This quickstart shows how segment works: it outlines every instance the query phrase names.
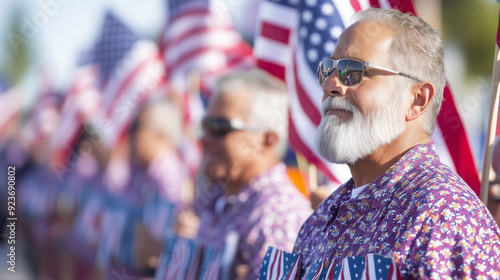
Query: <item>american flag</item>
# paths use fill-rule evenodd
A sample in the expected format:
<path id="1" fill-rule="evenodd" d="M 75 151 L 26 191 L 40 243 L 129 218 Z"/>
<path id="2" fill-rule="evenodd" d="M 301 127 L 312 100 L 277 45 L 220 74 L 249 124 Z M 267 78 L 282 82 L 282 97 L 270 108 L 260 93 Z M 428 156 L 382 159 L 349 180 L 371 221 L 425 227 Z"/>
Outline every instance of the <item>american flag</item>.
<path id="1" fill-rule="evenodd" d="M 316 73 L 318 62 L 322 59 L 330 56 L 342 31 L 348 26 L 352 15 L 357 11 L 371 7 L 380 7 L 386 9 L 397 8 L 404 12 L 415 13 L 410 0 L 307 0 L 265 0 L 261 2 L 254 46 L 254 53 L 259 67 L 286 81 L 290 95 L 290 110 L 289 135 L 291 145 L 328 176 L 332 183 L 341 184 L 351 177 L 346 165 L 331 164 L 320 157 L 314 143 L 316 128 L 320 121 L 319 111 L 322 91 L 317 82 Z M 480 187 L 476 166 L 468 138 L 449 89 L 447 86 L 444 93 L 444 100 L 433 137 L 442 161 L 455 168 L 457 172 L 478 195 Z"/>
<path id="2" fill-rule="evenodd" d="M 300 262 L 300 256 L 295 254 L 290 253 L 277 249 L 273 247 L 269 247 L 259 269 L 259 280 L 292 280 L 298 279 L 298 274 Z"/>
<path id="3" fill-rule="evenodd" d="M 336 265 L 332 264 L 328 270 L 326 277 L 322 279 L 343 280 L 398 280 L 402 279 L 401 273 L 395 262 L 391 257 L 375 254 L 366 254 L 368 255 L 345 258 L 341 264 Z"/>
<path id="4" fill-rule="evenodd" d="M 228 10 L 228 6 L 217 6 L 215 2 L 208 0 L 167 0 L 168 16 L 164 29 L 161 33 L 159 40 L 160 49 L 164 61 L 169 82 L 173 90 L 183 95 L 183 112 L 186 131 L 198 129 L 198 125 L 204 112 L 201 97 L 208 98 L 215 80 L 219 77 L 232 71 L 247 69 L 255 66 L 255 60 L 252 53 L 252 49 L 249 45 L 233 27 Z M 201 155 L 200 147 L 192 135 L 186 135 L 181 152 L 191 170 L 195 170 L 200 161 Z M 189 79 L 194 76 L 200 79 Z"/>
<path id="5" fill-rule="evenodd" d="M 339 279 L 346 279 L 359 280 L 363 277 L 365 270 L 366 265 L 367 265 L 364 257 L 362 256 L 354 256 L 356 257 L 345 258 L 342 262 L 342 266 Z"/>
<path id="6" fill-rule="evenodd" d="M 98 134 L 108 146 L 114 145 L 124 134 L 137 110 L 159 87 L 164 81 L 165 75 L 163 63 L 158 48 L 154 42 L 140 38 L 115 16 L 112 12 L 108 12 L 105 17 L 101 34 L 94 46 L 83 55 L 71 84 L 67 92 L 62 110 L 63 118 L 65 122 L 61 124 L 59 132 L 54 139 L 53 146 L 62 149 L 71 150 L 81 130 L 83 123 L 90 122 L 95 126 Z"/>
<path id="7" fill-rule="evenodd" d="M 88 122 L 91 116 L 97 113 L 100 105 L 100 95 L 96 86 L 96 81 L 98 73 L 98 69 L 91 62 L 90 52 L 84 52 L 81 56 L 68 88 L 64 93 L 63 99 L 60 112 L 60 119 L 58 127 L 52 139 L 51 146 L 54 151 L 53 167 L 58 166 L 58 175 L 64 174 L 66 164 L 78 139 L 84 123 Z"/>
<path id="8" fill-rule="evenodd" d="M 246 43 L 240 35 L 232 26 L 227 13 L 218 12 L 210 0 L 169 0 L 168 5 L 168 19 L 164 31 L 161 35 L 160 46 L 163 57 L 170 80 L 178 90 L 185 91 L 186 87 L 186 79 L 189 71 L 194 70 L 201 74 L 201 83 L 204 88 L 209 88 L 216 78 L 232 70 L 249 68 L 255 65 L 251 47 Z"/>
<path id="9" fill-rule="evenodd" d="M 97 65 L 99 70 L 98 83 L 98 88 L 102 95 L 102 104 L 99 117 L 92 122 L 100 128 L 105 143 L 111 146 L 120 140 L 130 124 L 138 109 L 164 82 L 165 77 L 164 66 L 158 48 L 154 42 L 140 38 L 115 16 L 109 11 L 105 19 L 101 35 L 93 50 L 93 63 Z"/>
<path id="10" fill-rule="evenodd" d="M 326 274 L 326 271 L 325 264 L 324 260 L 316 260 L 313 264 L 306 269 L 305 274 L 303 278 L 303 280 L 315 280 L 324 279 L 324 274 Z"/>
<path id="11" fill-rule="evenodd" d="M 214 247 L 206 246 L 203 250 L 203 254 L 200 265 L 197 279 L 203 280 L 204 279 L 215 279 L 213 280 L 221 279 L 221 265 L 222 251 Z"/>
<path id="12" fill-rule="evenodd" d="M 164 244 L 163 251 L 160 257 L 157 270 L 155 276 L 156 280 L 185 279 L 188 272 L 188 268 L 193 267 L 193 262 L 200 262 L 195 256 L 199 256 L 198 250 L 201 248 L 199 244 L 192 240 L 175 236 L 169 236 Z"/>
<path id="13" fill-rule="evenodd" d="M 64 167 L 71 154 L 71 149 L 75 147 L 77 141 L 84 123 L 88 121 L 91 115 L 97 113 L 100 101 L 100 97 L 98 92 L 94 85 L 97 76 L 95 67 L 89 65 L 79 67 L 76 72 L 71 87 L 65 92 L 61 107 L 59 125 L 52 139 L 51 146 L 54 151 L 54 160 L 52 164 L 58 164 L 61 168 L 60 173 L 64 173 Z"/>

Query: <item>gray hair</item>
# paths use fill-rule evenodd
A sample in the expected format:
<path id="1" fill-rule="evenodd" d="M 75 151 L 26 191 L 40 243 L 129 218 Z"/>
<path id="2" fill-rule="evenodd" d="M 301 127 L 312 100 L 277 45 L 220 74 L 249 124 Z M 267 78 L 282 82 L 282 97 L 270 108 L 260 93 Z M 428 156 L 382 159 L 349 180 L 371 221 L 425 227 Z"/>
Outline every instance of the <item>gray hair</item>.
<path id="1" fill-rule="evenodd" d="M 422 123 L 421 121 L 422 128 L 427 134 L 431 135 L 434 130 L 434 125 L 443 100 L 443 93 L 446 81 L 446 76 L 444 64 L 444 54 L 443 45 L 438 31 L 432 27 L 422 19 L 418 17 L 403 13 L 397 10 L 385 10 L 372 8 L 361 11 L 355 14 L 354 20 L 360 22 L 374 22 L 392 29 L 395 33 L 395 37 L 391 44 L 388 55 L 394 70 L 406 73 L 415 76 L 421 80 L 430 82 L 435 88 L 435 93 L 428 110 L 424 113 Z M 400 89 L 406 89 L 417 82 L 399 76 L 400 85 Z M 370 36 L 376 36 L 377 32 L 375 30 Z"/>
<path id="2" fill-rule="evenodd" d="M 246 121 L 250 125 L 273 131 L 278 134 L 279 140 L 276 150 L 276 153 L 279 158 L 283 158 L 288 144 L 288 94 L 284 83 L 263 70 L 255 69 L 251 70 L 232 73 L 220 78 L 215 85 L 214 94 L 241 94 L 245 92 L 249 93 L 252 97 L 248 115 Z"/>
<path id="3" fill-rule="evenodd" d="M 150 114 L 150 117 L 147 124 L 154 130 L 160 133 L 166 137 L 171 141 L 174 146 L 179 147 L 182 137 L 182 116 L 181 111 L 178 105 L 171 100 L 167 99 L 160 99 L 162 100 L 152 101 L 146 104 L 139 112 L 138 117 L 139 119 L 146 112 Z M 139 121 L 137 118 L 135 122 Z"/>

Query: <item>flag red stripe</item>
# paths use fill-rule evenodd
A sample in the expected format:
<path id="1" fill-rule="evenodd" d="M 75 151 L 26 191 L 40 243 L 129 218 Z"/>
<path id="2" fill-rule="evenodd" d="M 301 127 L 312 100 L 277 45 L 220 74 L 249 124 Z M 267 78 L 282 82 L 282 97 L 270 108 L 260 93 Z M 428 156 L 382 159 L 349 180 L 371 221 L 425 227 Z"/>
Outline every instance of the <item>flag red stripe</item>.
<path id="1" fill-rule="evenodd" d="M 298 79 L 299 75 L 297 69 L 297 65 L 295 62 L 293 66 L 294 68 L 295 80 L 297 95 L 299 99 L 301 106 L 306 114 L 314 125 L 318 126 L 320 124 L 321 118 L 320 112 L 313 102 L 310 100 L 309 96 L 304 89 L 302 85 L 299 81 Z M 322 94 L 320 91 L 318 94 L 318 98 L 321 98 Z"/>
<path id="2" fill-rule="evenodd" d="M 112 105 L 111 103 L 108 109 L 107 107 L 106 117 L 110 117 L 113 110 L 114 104 L 120 101 L 120 97 L 125 93 L 127 88 L 135 81 L 136 76 L 138 76 L 144 72 L 145 68 L 147 68 L 150 64 L 150 63 L 156 61 L 154 60 L 159 60 L 161 59 L 158 54 L 157 56 L 152 56 L 145 60 L 141 62 L 139 66 L 138 66 L 132 71 L 131 72 L 125 80 L 120 86 L 117 92 L 117 95 L 113 97 Z"/>
<path id="3" fill-rule="evenodd" d="M 366 280 L 370 280 L 370 255 L 366 255 L 365 258 L 365 274 Z M 386 279 L 388 279 L 387 277 Z"/>
<path id="4" fill-rule="evenodd" d="M 78 128 L 74 131 L 76 132 L 71 136 L 69 143 L 63 143 L 67 146 L 58 146 L 56 151 L 54 153 L 54 158 L 52 164 L 57 164 L 64 168 L 59 171 L 64 173 L 68 166 L 71 155 L 78 142 L 79 135 L 83 129 L 83 122 L 79 113 L 76 117 L 75 124 Z"/>
<path id="5" fill-rule="evenodd" d="M 391 265 L 389 267 L 388 276 L 387 274 L 387 279 L 391 279 L 392 280 L 393 278 L 394 271 L 394 267 L 391 261 Z"/>
<path id="6" fill-rule="evenodd" d="M 295 280 L 297 278 L 297 274 L 294 274 L 294 272 L 297 273 L 295 272 L 297 265 L 298 267 L 299 260 L 296 260 L 290 270 L 290 271 L 287 276 L 286 280 Z M 291 277 L 293 276 L 294 278 L 292 279 Z"/>
<path id="7" fill-rule="evenodd" d="M 62 102 L 62 106 L 66 106 L 65 105 L 72 95 L 78 96 L 80 93 L 93 88 L 93 84 L 91 83 L 84 83 L 85 79 L 84 77 L 73 84 L 64 96 Z"/>
<path id="8" fill-rule="evenodd" d="M 207 75 L 214 75 L 221 72 L 223 70 L 232 70 L 234 66 L 236 66 L 244 60 L 249 59 L 253 59 L 252 50 L 252 49 L 246 42 L 240 41 L 237 45 L 233 46 L 231 50 L 227 52 L 226 53 L 226 57 L 227 55 L 228 59 L 225 65 L 223 65 L 218 69 L 212 70 L 208 72 L 207 71 Z"/>
<path id="9" fill-rule="evenodd" d="M 456 107 L 450 90 L 448 86 L 446 86 L 444 92 L 444 102 L 443 100 L 441 111 L 438 115 L 437 122 L 441 131 L 447 147 L 455 165 L 457 172 L 460 176 L 472 189 L 479 197 L 480 191 L 480 183 L 474 158 L 471 151 L 468 137 Z"/>
<path id="10" fill-rule="evenodd" d="M 274 279 L 272 278 L 273 274 L 273 269 L 277 259 L 278 259 L 278 252 L 276 252 L 273 259 L 271 264 L 270 271 L 269 276 L 268 274 L 269 279 Z"/>
<path id="11" fill-rule="evenodd" d="M 321 275 L 323 269 L 324 263 L 322 262 L 320 266 L 316 272 L 313 278 L 313 280 L 319 280 L 319 278 Z"/>
<path id="12" fill-rule="evenodd" d="M 402 276 L 400 271 L 397 266 L 397 265 L 393 259 L 391 265 L 396 267 L 396 272 L 395 270 L 396 276 L 396 280 L 402 280 Z"/>
<path id="13" fill-rule="evenodd" d="M 199 27 L 191 29 L 189 32 L 184 33 L 181 35 L 177 37 L 170 39 L 166 42 L 164 42 L 164 43 L 161 50 L 163 52 L 167 50 L 173 45 L 174 45 L 178 44 L 184 40 L 195 37 L 199 35 L 208 34 L 215 31 L 213 27 L 207 26 L 202 26 L 204 27 Z M 234 31 L 234 29 L 225 27 L 217 27 L 217 31 L 221 31 L 232 32 Z"/>
<path id="14" fill-rule="evenodd" d="M 290 30 L 267 22 L 262 22 L 261 36 L 272 40 L 280 42 L 284 44 L 288 44 L 289 43 L 290 35 Z"/>
<path id="15" fill-rule="evenodd" d="M 280 65 L 260 59 L 258 59 L 257 62 L 257 66 L 260 68 L 265 70 L 276 77 L 284 81 L 285 79 L 285 67 L 281 65 Z"/>
<path id="16" fill-rule="evenodd" d="M 414 15 L 416 15 L 412 2 L 413 1 L 405 0 L 389 0 L 389 1 L 391 5 L 394 9 L 397 9 L 404 13 L 410 13 Z"/>
<path id="17" fill-rule="evenodd" d="M 333 279 L 334 275 L 335 267 L 336 266 L 332 263 L 331 262 L 328 273 L 326 277 L 328 278 L 326 279 Z"/>
<path id="18" fill-rule="evenodd" d="M 370 6 L 371 7 L 380 8 L 380 6 L 378 0 L 369 0 Z"/>
<path id="19" fill-rule="evenodd" d="M 500 48 L 500 10 L 499 13 L 499 22 L 497 30 L 497 36 L 496 40 L 497 46 L 499 46 Z"/>
<path id="20" fill-rule="evenodd" d="M 193 58 L 197 58 L 197 56 L 202 54 L 204 53 L 215 52 L 226 53 L 235 49 L 235 45 L 231 45 L 233 46 L 220 47 L 206 46 L 208 47 L 199 48 L 195 50 L 188 52 L 184 53 L 180 58 L 173 62 L 168 62 L 166 66 L 167 68 L 167 72 L 170 72 L 178 66 L 183 64 L 187 61 Z"/>
<path id="21" fill-rule="evenodd" d="M 297 150 L 304 154 L 308 161 L 316 165 L 319 170 L 320 170 L 334 183 L 340 184 L 339 180 L 338 180 L 327 166 L 325 166 L 323 162 L 319 160 L 311 149 L 306 145 L 304 143 L 298 134 L 291 116 L 289 118 L 289 136 L 290 144 Z"/>
<path id="22" fill-rule="evenodd" d="M 218 69 L 213 70 L 208 72 L 204 75 L 208 77 L 213 76 L 218 76 L 223 74 L 234 69 L 235 70 L 239 69 L 238 68 L 237 66 L 242 63 L 246 60 L 252 59 L 253 58 L 249 55 L 247 56 L 240 56 L 233 58 L 227 62 L 227 64 L 222 66 Z M 253 61 L 252 64 L 254 64 Z"/>
<path id="23" fill-rule="evenodd" d="M 284 261 L 283 257 L 283 253 L 280 249 L 279 254 L 278 270 L 278 275 L 280 278 L 282 273 L 281 272 L 282 267 L 281 269 L 281 266 L 282 262 Z"/>
<path id="24" fill-rule="evenodd" d="M 169 28 L 169 25 L 166 25 L 161 28 L 161 32 L 157 35 L 156 40 L 158 47 L 159 50 L 163 50 L 164 48 L 164 38 L 166 33 Z"/>
<path id="25" fill-rule="evenodd" d="M 174 22 L 182 19 L 182 18 L 194 16 L 208 16 L 210 15 L 210 11 L 205 7 L 201 8 L 194 8 L 185 12 L 181 12 L 169 19 L 169 24 L 167 24 L 167 27 L 173 23 Z"/>
<path id="26" fill-rule="evenodd" d="M 361 10 L 361 7 L 358 1 L 356 0 L 350 0 L 351 5 L 353 9 L 357 12 Z"/>

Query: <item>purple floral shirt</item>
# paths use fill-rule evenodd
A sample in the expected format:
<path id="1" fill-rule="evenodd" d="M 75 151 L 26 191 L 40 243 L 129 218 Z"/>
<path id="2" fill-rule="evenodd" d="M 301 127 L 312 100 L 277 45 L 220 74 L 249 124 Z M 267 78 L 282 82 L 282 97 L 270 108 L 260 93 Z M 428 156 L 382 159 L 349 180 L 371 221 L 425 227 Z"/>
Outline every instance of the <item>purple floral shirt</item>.
<path id="1" fill-rule="evenodd" d="M 424 279 L 500 279 L 500 230 L 486 208 L 476 195 L 456 173 L 440 162 L 432 143 L 413 147 L 395 164 L 384 174 L 370 184 L 355 199 L 350 199 L 354 183 L 352 179 L 337 190 L 318 207 L 314 213 L 304 224 L 295 243 L 294 253 L 299 254 L 302 262 L 301 273 L 316 260 L 321 259 L 327 263 L 339 264 L 343 258 L 371 253 L 386 255 L 394 258 L 405 279 L 419 278 Z"/>
<path id="2" fill-rule="evenodd" d="M 221 248 L 223 247 L 228 233 L 233 231 L 239 233 L 239 242 L 234 267 L 244 264 L 249 264 L 248 279 L 256 279 L 260 265 L 268 247 L 272 246 L 289 252 L 293 249 L 293 245 L 301 226 L 312 212 L 309 200 L 294 187 L 287 175 L 285 165 L 281 163 L 255 178 L 237 194 L 231 196 L 214 199 L 214 202 L 200 213 L 201 224 L 197 239 L 203 244 L 207 244 Z"/>

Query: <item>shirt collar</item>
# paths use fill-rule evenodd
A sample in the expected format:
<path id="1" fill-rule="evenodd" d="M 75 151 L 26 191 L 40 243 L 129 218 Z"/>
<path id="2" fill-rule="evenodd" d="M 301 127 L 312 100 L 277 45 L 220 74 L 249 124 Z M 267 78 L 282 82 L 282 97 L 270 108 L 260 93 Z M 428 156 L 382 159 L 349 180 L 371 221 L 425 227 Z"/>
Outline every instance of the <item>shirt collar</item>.
<path id="1" fill-rule="evenodd" d="M 398 183 L 404 179 L 407 173 L 416 167 L 422 167 L 422 165 L 428 165 L 440 160 L 436 152 L 433 142 L 417 145 L 413 147 L 400 159 L 384 173 L 366 187 L 357 197 L 350 200 L 352 191 L 354 187 L 354 182 L 352 178 L 342 187 L 339 196 L 339 201 L 352 203 L 363 208 L 379 208 L 388 205 L 392 200 L 392 198 L 399 185 Z"/>

